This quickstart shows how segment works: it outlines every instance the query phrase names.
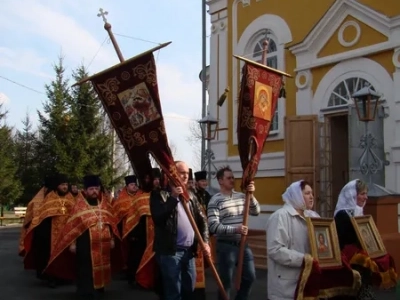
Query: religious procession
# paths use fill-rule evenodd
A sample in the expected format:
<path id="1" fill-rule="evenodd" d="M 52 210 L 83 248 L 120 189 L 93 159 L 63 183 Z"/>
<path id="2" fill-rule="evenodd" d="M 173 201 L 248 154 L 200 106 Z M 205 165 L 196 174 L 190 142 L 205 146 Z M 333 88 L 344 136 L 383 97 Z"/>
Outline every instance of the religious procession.
<path id="1" fill-rule="evenodd" d="M 262 45 L 260 61 L 256 61 L 239 55 L 232 55 L 241 67 L 237 106 L 236 138 L 240 171 L 234 170 L 229 164 L 218 166 L 213 174 L 218 189 L 212 189 L 208 182 L 212 172 L 204 170 L 195 171 L 187 162 L 174 159 L 164 121 L 162 96 L 158 88 L 156 51 L 168 46 L 170 42 L 161 44 L 129 59 L 124 59 L 103 10 L 99 11 L 121 63 L 77 81 L 73 86 L 92 85 L 129 159 L 133 172 L 124 178 L 125 186 L 113 195 L 104 185 L 99 174 L 87 174 L 79 181 L 71 181 L 65 173 L 42 174 L 44 178 L 42 187 L 28 204 L 20 236 L 18 253 L 23 259 L 24 269 L 35 271 L 36 279 L 52 290 L 67 285 L 75 285 L 75 299 L 97 300 L 107 298 L 108 288 L 113 281 L 123 279 L 133 298 L 137 290 L 144 290 L 161 300 L 201 300 L 205 299 L 242 300 L 260 299 L 256 289 L 259 273 L 255 261 L 259 248 L 249 244 L 252 237 L 264 238 L 267 276 L 261 284 L 269 300 L 378 300 L 380 291 L 393 289 L 399 283 L 396 268 L 396 254 L 387 249 L 369 206 L 369 192 L 377 186 L 356 177 L 341 186 L 331 216 L 321 216 L 316 207 L 316 182 L 304 171 L 293 176 L 288 173 L 283 177 L 290 178 L 279 199 L 279 208 L 273 211 L 259 229 L 250 228 L 250 219 L 262 218 L 261 197 L 266 197 L 261 192 L 256 195 L 257 174 L 280 98 L 285 94 L 285 83 L 293 76 L 267 64 L 270 40 L 266 39 Z M 216 103 L 220 108 L 227 99 L 231 89 L 227 87 Z M 210 277 L 217 288 L 215 295 L 210 296 L 207 290 Z M 211 134 L 211 128 L 206 128 L 206 133 Z"/>
<path id="2" fill-rule="evenodd" d="M 236 294 L 235 299 L 250 299 L 251 287 L 256 278 L 256 272 L 252 250 L 244 244 L 244 254 L 239 264 L 242 237 L 253 233 L 243 225 L 246 195 L 251 195 L 247 213 L 256 217 L 260 212 L 260 205 L 253 195 L 255 189 L 253 181 L 245 188 L 246 194 L 234 191 L 234 177 L 231 169 L 227 166 L 220 169 L 216 174 L 221 190 L 211 197 L 207 190 L 206 171 L 194 172 L 183 161 L 176 161 L 174 165 L 183 186 L 174 186 L 159 168 L 154 168 L 140 180 L 134 175 L 125 176 L 125 185 L 116 198 L 109 197 L 103 187 L 99 175 L 84 176 L 81 190 L 63 174 L 47 175 L 41 189 L 28 205 L 20 238 L 19 254 L 23 259 L 25 270 L 36 270 L 36 276 L 50 288 L 75 283 L 78 299 L 97 299 L 104 294 L 114 275 L 123 276 L 127 282 L 126 289 L 144 289 L 154 292 L 161 299 L 206 299 L 205 270 L 218 260 L 218 270 L 215 275 L 222 285 L 218 299 L 227 299 Z M 314 202 L 312 185 L 303 179 L 291 184 L 282 196 L 284 206 L 271 215 L 267 225 L 268 285 L 268 299 L 375 299 L 373 287 L 391 288 L 396 282 L 396 270 L 391 255 L 369 255 L 378 252 L 381 246 L 370 237 L 373 233 L 374 223 L 366 222 L 359 226 L 368 233 L 361 238 L 353 224 L 354 218 L 363 218 L 363 209 L 367 200 L 367 185 L 359 180 L 353 180 L 343 187 L 336 207 L 334 220 L 321 218 L 313 209 Z M 310 240 L 308 225 L 314 221 L 315 245 Z M 240 283 L 236 293 L 233 282 L 238 274 Z M 189 200 L 179 199 L 186 189 Z M 340 250 L 334 247 L 334 238 L 339 240 Z M 211 243 L 211 235 L 216 236 L 216 243 Z M 214 247 L 216 255 L 211 253 Z"/>
<path id="3" fill-rule="evenodd" d="M 190 295 L 192 285 L 196 287 L 195 293 L 204 298 L 204 266 L 201 251 L 195 265 L 190 262 L 197 254 L 197 246 L 194 242 L 194 233 L 190 223 L 182 207 L 178 206 L 175 199 L 175 206 L 170 209 L 169 214 L 176 220 L 165 229 L 165 215 L 162 197 L 169 197 L 174 194 L 159 168 L 153 168 L 151 173 L 147 174 L 140 185 L 136 175 L 125 176 L 125 185 L 116 198 L 110 197 L 102 184 L 100 177 L 96 175 L 85 176 L 81 183 L 71 183 L 64 174 L 56 174 L 46 177 L 42 187 L 28 205 L 20 238 L 19 254 L 23 259 L 25 270 L 35 270 L 36 276 L 50 288 L 75 282 L 79 299 L 97 299 L 111 280 L 113 273 L 122 276 L 127 280 L 127 288 L 152 290 L 158 294 L 163 295 L 163 282 L 166 288 L 180 290 L 176 283 L 180 276 L 171 261 L 161 262 L 156 258 L 155 253 L 166 255 L 177 249 L 186 254 L 186 262 L 191 268 L 188 272 L 189 285 L 182 285 Z M 208 240 L 208 228 L 205 215 L 207 205 L 211 197 L 207 190 L 206 171 L 200 171 L 193 173 L 184 162 L 178 162 L 177 167 L 196 201 L 192 208 L 204 239 Z M 165 299 L 173 292 L 168 290 Z M 192 282 L 196 277 L 203 280 Z M 178 245 L 174 246 L 174 237 Z M 178 232 L 173 237 L 172 232 Z"/>

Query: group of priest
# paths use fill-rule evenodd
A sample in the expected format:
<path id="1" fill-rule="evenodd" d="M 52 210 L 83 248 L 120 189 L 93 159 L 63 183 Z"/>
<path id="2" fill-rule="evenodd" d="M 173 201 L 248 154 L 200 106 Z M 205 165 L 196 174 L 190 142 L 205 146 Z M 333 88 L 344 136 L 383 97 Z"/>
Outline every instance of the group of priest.
<path id="1" fill-rule="evenodd" d="M 25 270 L 36 270 L 36 276 L 53 289 L 62 284 L 76 283 L 77 293 L 82 299 L 96 299 L 104 292 L 104 288 L 111 280 L 112 274 L 116 272 L 124 274 L 132 288 L 152 289 L 160 294 L 162 289 L 159 278 L 155 275 L 156 264 L 153 249 L 154 227 L 150 211 L 150 193 L 142 189 L 135 174 L 125 177 L 125 185 L 115 198 L 105 190 L 99 176 L 91 175 L 83 177 L 83 187 L 80 191 L 77 184 L 71 184 L 67 177 L 61 173 L 46 177 L 41 189 L 28 204 L 19 242 L 19 254 L 23 259 Z M 205 209 L 211 197 L 207 190 L 207 173 L 203 171 L 193 173 L 190 169 L 188 188 L 197 195 L 199 201 Z M 153 190 L 168 190 L 167 179 L 158 168 L 153 168 L 152 172 L 143 181 L 151 185 Z"/>

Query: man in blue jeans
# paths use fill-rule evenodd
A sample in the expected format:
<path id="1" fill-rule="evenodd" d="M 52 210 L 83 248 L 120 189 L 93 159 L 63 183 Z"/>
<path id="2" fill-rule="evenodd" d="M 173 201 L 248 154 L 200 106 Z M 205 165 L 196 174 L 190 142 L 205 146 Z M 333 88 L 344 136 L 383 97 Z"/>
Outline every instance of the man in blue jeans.
<path id="1" fill-rule="evenodd" d="M 182 187 L 170 186 L 171 192 L 167 192 L 162 190 L 152 190 L 150 198 L 150 209 L 155 227 L 154 246 L 153 248 L 161 271 L 161 277 L 163 285 L 163 300 L 187 300 L 191 299 L 195 287 L 196 277 L 195 256 L 197 252 L 198 241 L 195 236 L 194 231 L 185 212 L 179 196 L 184 192 Z M 196 197 L 191 191 L 190 194 L 190 200 L 187 204 L 206 245 L 206 249 L 203 249 L 204 255 L 210 256 L 210 249 L 208 245 L 209 236 L 206 216 L 203 214 L 201 206 Z M 185 187 L 187 185 L 189 174 L 189 169 L 185 162 L 178 161 L 175 165 Z"/>
<path id="2" fill-rule="evenodd" d="M 247 235 L 248 229 L 243 223 L 243 215 L 245 198 L 245 194 L 234 191 L 234 178 L 232 170 L 228 166 L 222 168 L 217 171 L 216 176 L 220 186 L 220 192 L 214 195 L 209 202 L 207 209 L 208 222 L 210 233 L 216 235 L 216 247 L 218 268 L 218 272 L 226 292 L 229 298 L 232 285 L 235 267 L 237 265 L 239 253 L 241 236 L 242 234 Z M 251 250 L 246 243 L 244 255 L 241 283 L 240 288 L 236 295 L 235 300 L 248 300 L 250 293 L 252 284 L 256 278 L 255 268 L 253 255 Z M 253 197 L 250 203 L 249 215 L 258 216 L 260 212 L 260 207 L 258 201 Z M 254 184 L 250 183 L 247 188 L 247 191 L 254 192 Z M 218 299 L 223 299 L 220 294 Z"/>

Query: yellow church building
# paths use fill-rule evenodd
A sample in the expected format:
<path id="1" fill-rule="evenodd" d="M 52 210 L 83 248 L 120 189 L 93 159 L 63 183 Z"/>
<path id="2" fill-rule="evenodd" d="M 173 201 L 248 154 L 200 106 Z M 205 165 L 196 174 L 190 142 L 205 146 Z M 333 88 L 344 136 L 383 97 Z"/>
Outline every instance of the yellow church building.
<path id="1" fill-rule="evenodd" d="M 366 178 L 361 172 L 362 158 L 365 151 L 361 138 L 365 132 L 365 124 L 359 121 L 352 104 L 352 94 L 367 85 L 382 95 L 375 121 L 368 123 L 372 146 L 368 151 L 376 161 L 373 182 L 400 193 L 400 1 L 396 0 L 279 0 L 208 0 L 208 5 L 211 22 L 209 82 L 209 113 L 219 120 L 219 129 L 216 139 L 211 142 L 211 148 L 215 155 L 214 166 L 231 165 L 239 188 L 242 170 L 238 154 L 236 129 L 237 105 L 242 63 L 232 56 L 239 55 L 257 61 L 261 61 L 263 41 L 267 38 L 269 42 L 267 64 L 294 76 L 285 80 L 286 96 L 278 100 L 278 106 L 269 136 L 266 142 L 256 179 L 256 196 L 262 206 L 262 217 L 251 219 L 250 227 L 264 229 L 266 217 L 282 205 L 281 195 L 291 182 L 303 178 L 313 183 L 318 209 L 322 215 L 331 216 L 336 204 L 338 194 L 343 185 L 353 178 Z M 231 92 L 222 107 L 217 106 L 217 100 L 228 86 Z"/>

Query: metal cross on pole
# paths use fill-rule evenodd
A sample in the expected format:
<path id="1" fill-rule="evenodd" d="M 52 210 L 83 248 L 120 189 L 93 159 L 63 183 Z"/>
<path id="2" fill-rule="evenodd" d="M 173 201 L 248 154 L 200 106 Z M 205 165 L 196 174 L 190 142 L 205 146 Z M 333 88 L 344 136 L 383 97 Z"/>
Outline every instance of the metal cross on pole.
<path id="1" fill-rule="evenodd" d="M 121 62 L 125 61 L 124 60 L 124 58 L 117 42 L 113 33 L 111 29 L 112 27 L 110 23 L 108 23 L 108 21 L 106 17 L 108 14 L 108 12 L 103 10 L 101 7 L 99 10 L 100 13 L 97 14 L 97 16 L 102 18 L 105 24 L 104 23 L 104 28 L 108 33 L 111 41 L 117 54 L 120 61 Z"/>
<path id="2" fill-rule="evenodd" d="M 98 15 L 97 16 L 102 18 L 104 23 L 104 29 L 107 31 L 118 57 L 121 63 L 124 62 L 124 58 L 118 44 L 112 31 L 112 27 L 110 23 L 108 23 L 108 21 L 106 17 L 108 14 L 108 12 L 101 8 L 100 7 Z M 115 131 L 110 122 L 111 129 L 112 149 L 112 156 L 111 154 L 112 160 L 112 170 L 114 170 L 114 165 L 116 148 L 115 133 Z M 114 193 L 114 187 L 111 192 Z M 113 172 L 113 180 L 114 178 L 114 171 Z"/>

